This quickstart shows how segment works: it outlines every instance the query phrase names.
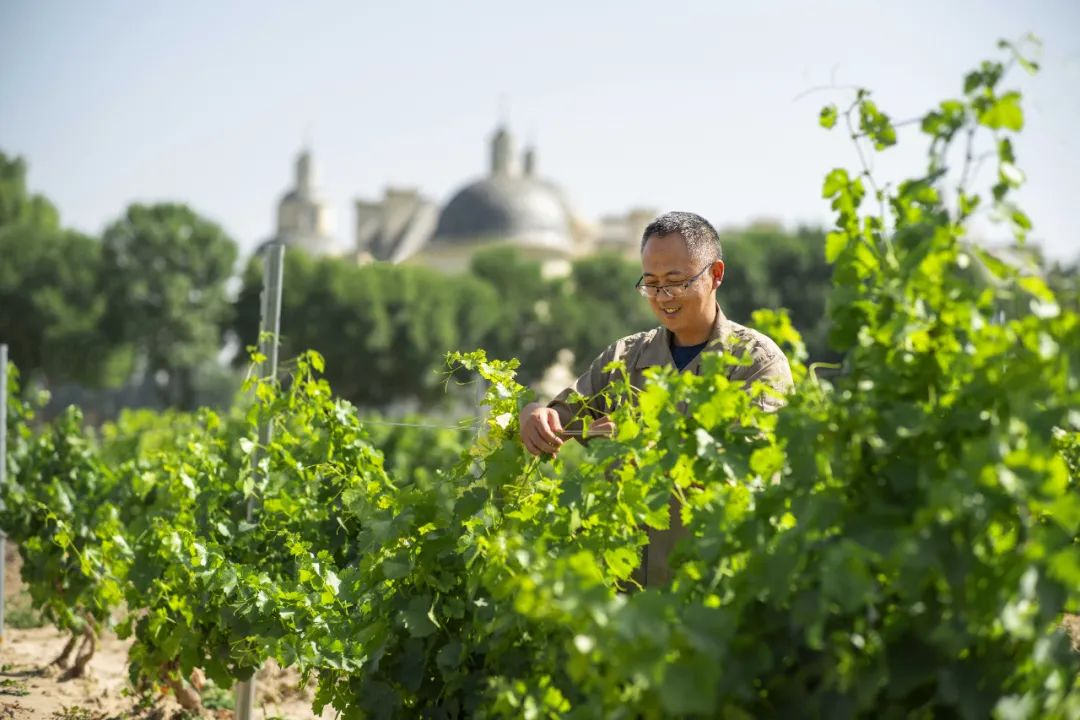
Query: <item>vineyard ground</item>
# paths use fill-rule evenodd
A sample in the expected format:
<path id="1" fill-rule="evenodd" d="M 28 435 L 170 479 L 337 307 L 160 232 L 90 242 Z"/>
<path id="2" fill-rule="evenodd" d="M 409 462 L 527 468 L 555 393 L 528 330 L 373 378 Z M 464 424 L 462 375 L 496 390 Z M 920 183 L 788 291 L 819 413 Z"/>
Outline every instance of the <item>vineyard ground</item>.
<path id="1" fill-rule="evenodd" d="M 153 707 L 139 710 L 135 699 L 124 691 L 128 688 L 126 663 L 129 643 L 109 633 L 103 637 L 90 664 L 88 677 L 62 681 L 59 672 L 40 672 L 63 648 L 66 637 L 48 625 L 37 627 L 12 627 L 9 623 L 0 646 L 0 720 L 107 720 L 135 718 L 142 720 L 179 720 L 193 717 L 184 713 L 171 696 L 159 697 Z M 271 665 L 260 671 L 254 720 L 297 720 L 312 718 L 310 690 L 299 687 L 296 672 Z M 22 625 L 35 621 L 29 610 L 29 598 L 19 576 L 17 550 L 9 543 L 5 574 L 5 608 L 13 624 Z M 205 717 L 217 720 L 232 720 L 233 712 L 221 704 L 232 705 L 232 693 L 221 690 L 203 694 L 208 707 Z M 334 713 L 328 710 L 321 717 L 332 718 Z"/>

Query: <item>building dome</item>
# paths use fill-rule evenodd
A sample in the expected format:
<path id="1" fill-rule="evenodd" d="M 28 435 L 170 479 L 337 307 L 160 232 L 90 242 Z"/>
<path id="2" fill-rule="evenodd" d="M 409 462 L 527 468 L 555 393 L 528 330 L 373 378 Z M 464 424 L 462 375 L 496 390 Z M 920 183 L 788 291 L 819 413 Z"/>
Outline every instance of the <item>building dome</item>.
<path id="1" fill-rule="evenodd" d="M 457 244 L 490 241 L 507 241 L 513 244 L 545 249 L 566 254 L 573 253 L 574 247 L 566 204 L 557 189 L 551 184 L 535 177 L 494 174 L 464 187 L 455 194 L 442 211 L 432 244 Z"/>

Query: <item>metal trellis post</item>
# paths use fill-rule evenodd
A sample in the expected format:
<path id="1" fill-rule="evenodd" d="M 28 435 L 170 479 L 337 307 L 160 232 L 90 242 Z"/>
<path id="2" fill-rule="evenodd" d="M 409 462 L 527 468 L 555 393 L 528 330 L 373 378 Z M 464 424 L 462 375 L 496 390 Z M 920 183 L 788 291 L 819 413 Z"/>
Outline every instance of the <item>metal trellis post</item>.
<path id="1" fill-rule="evenodd" d="M 276 241 L 265 246 L 259 349 L 266 359 L 261 363 L 260 374 L 262 378 L 274 378 L 277 374 L 283 280 L 283 263 L 285 248 L 283 243 Z M 255 703 L 256 681 L 253 674 L 252 679 L 236 684 L 235 715 L 236 720 L 252 720 Z M 268 417 L 263 419 L 259 429 L 259 444 L 253 455 L 253 471 L 258 472 L 260 463 L 265 456 L 265 449 L 271 441 L 273 433 L 273 419 Z M 251 522 L 256 506 L 255 497 L 247 499 L 247 519 Z"/>
<path id="2" fill-rule="evenodd" d="M 8 346 L 0 343 L 0 488 L 4 487 L 6 483 L 7 443 L 7 402 L 8 374 L 7 370 L 8 356 Z M 2 527 L 0 530 L 0 643 L 4 642 L 4 629 L 5 625 L 4 614 L 6 564 L 6 536 Z"/>

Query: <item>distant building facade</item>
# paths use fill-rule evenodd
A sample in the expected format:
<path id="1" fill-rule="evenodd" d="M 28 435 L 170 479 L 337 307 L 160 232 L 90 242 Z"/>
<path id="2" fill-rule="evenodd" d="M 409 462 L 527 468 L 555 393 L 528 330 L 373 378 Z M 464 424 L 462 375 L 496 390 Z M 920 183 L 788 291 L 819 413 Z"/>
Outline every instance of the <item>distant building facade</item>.
<path id="1" fill-rule="evenodd" d="M 297 160 L 296 187 L 288 192 L 279 205 L 278 234 L 287 244 L 314 254 L 345 254 L 362 263 L 377 261 L 422 264 L 451 273 L 465 270 L 476 251 L 501 244 L 515 247 L 525 256 L 541 262 L 546 274 L 564 274 L 574 258 L 601 251 L 637 256 L 642 231 L 657 213 L 651 209 L 634 209 L 624 215 L 603 217 L 599 222 L 590 222 L 577 213 L 558 184 L 539 175 L 535 148 L 528 148 L 518 157 L 510 131 L 500 126 L 490 139 L 488 174 L 463 186 L 441 207 L 414 188 L 387 187 L 381 199 L 355 199 L 354 245 L 351 251 L 336 250 L 330 233 L 327 208 L 314 189 L 314 169 L 310 153 L 305 150 Z"/>
<path id="2" fill-rule="evenodd" d="M 278 204 L 275 239 L 290 247 L 299 248 L 313 255 L 331 255 L 340 253 L 333 235 L 332 209 L 320 195 L 316 183 L 316 171 L 312 155 L 308 149 L 304 149 L 296 159 L 294 186 L 287 191 Z"/>

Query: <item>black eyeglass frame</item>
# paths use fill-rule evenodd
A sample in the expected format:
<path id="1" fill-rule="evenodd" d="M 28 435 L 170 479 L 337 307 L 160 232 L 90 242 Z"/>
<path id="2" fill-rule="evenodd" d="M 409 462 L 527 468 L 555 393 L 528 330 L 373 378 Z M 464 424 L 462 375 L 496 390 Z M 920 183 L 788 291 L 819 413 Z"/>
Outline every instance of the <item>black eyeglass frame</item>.
<path id="1" fill-rule="evenodd" d="M 660 291 L 663 290 L 667 297 L 674 298 L 682 296 L 697 279 L 716 262 L 712 261 L 692 277 L 684 281 L 673 283 L 666 285 L 651 285 L 643 284 L 644 278 L 643 274 L 635 284 L 635 288 L 642 297 L 651 298 L 659 297 Z M 682 288 L 676 293 L 672 293 L 671 288 Z"/>

